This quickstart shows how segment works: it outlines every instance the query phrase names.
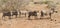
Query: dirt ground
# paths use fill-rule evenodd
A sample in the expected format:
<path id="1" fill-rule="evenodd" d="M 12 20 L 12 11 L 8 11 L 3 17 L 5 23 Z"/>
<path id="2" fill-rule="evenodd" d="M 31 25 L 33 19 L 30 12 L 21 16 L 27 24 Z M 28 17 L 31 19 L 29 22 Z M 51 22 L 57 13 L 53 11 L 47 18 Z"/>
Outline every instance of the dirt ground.
<path id="1" fill-rule="evenodd" d="M 60 21 L 56 20 L 58 21 L 53 21 L 55 20 L 51 21 L 47 19 L 34 20 L 28 20 L 24 18 L 15 18 L 17 19 L 7 20 L 8 21 L 1 20 L 2 22 L 1 23 L 3 24 L 0 24 L 0 28 L 60 28 Z"/>
<path id="2" fill-rule="evenodd" d="M 0 28 L 60 28 L 60 9 L 59 8 L 60 6 L 57 7 L 58 13 L 53 14 L 52 17 L 53 20 L 52 21 L 48 19 L 44 19 L 32 20 L 27 20 L 28 18 L 27 17 L 23 17 L 23 16 L 19 18 L 16 18 L 12 17 L 14 18 L 10 20 L 7 18 L 4 19 L 6 20 L 2 20 L 2 13 L 0 13 Z M 55 20 L 56 20 L 56 21 L 55 22 Z"/>

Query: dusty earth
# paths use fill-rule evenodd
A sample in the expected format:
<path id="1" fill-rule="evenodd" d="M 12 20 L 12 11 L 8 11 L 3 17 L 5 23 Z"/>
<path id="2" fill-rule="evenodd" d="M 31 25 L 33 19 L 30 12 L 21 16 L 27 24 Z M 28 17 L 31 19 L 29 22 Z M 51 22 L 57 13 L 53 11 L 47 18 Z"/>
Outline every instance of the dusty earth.
<path id="1" fill-rule="evenodd" d="M 52 21 L 49 19 L 43 19 L 33 20 L 26 20 L 29 18 L 22 16 L 19 18 L 18 18 L 12 17 L 14 18 L 9 20 L 8 17 L 5 17 L 3 21 L 2 17 L 2 13 L 0 13 L 0 28 L 60 28 L 60 9 L 58 8 L 60 8 L 59 4 L 57 8 L 58 12 L 58 13 L 53 14 L 52 17 L 53 20 Z M 31 18 L 33 19 L 33 17 Z M 55 20 L 56 20 L 56 21 L 55 22 Z"/>

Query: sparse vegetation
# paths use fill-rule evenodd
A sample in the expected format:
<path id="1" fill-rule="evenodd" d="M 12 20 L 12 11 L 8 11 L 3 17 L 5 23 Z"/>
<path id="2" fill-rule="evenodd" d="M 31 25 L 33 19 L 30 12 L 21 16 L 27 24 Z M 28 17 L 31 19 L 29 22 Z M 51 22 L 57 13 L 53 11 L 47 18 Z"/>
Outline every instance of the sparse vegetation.
<path id="1" fill-rule="evenodd" d="M 20 9 L 18 10 L 22 9 L 20 10 L 25 9 L 27 8 L 25 8 L 28 4 L 29 6 L 29 2 L 33 2 L 33 0 L 0 0 L 1 1 L 0 4 L 0 10 L 13 10 Z M 57 3 L 52 2 L 54 1 L 49 1 L 45 0 L 47 1 L 40 1 L 40 4 L 48 4 L 47 8 L 48 7 L 49 8 L 54 7 L 55 8 L 58 3 L 59 5 L 58 1 Z M 37 3 L 39 3 L 38 1 Z"/>
<path id="2" fill-rule="evenodd" d="M 22 9 L 29 3 L 29 0 L 28 1 L 22 0 L 1 0 L 0 7 L 1 9 L 0 10 L 11 10 Z"/>

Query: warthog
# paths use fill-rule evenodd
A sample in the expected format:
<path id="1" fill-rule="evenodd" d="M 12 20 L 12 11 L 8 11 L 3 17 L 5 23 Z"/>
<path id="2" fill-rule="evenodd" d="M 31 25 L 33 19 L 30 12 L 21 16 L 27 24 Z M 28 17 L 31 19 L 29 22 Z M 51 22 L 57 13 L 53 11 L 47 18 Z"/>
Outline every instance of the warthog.
<path id="1" fill-rule="evenodd" d="M 30 12 L 32 11 L 28 12 L 28 18 L 30 19 L 31 16 L 35 16 L 36 17 L 37 16 L 37 12 L 36 11 Z"/>

